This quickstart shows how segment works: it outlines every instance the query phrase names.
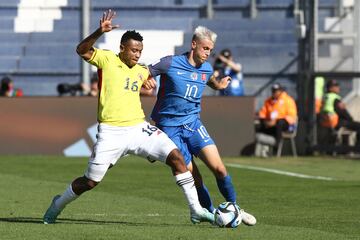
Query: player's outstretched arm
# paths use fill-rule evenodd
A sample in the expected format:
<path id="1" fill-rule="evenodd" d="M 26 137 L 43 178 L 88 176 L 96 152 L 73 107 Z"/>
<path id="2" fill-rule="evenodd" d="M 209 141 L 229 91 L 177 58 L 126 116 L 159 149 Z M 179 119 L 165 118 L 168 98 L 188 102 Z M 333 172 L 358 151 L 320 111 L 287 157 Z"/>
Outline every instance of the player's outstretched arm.
<path id="1" fill-rule="evenodd" d="M 212 89 L 217 90 L 221 90 L 226 88 L 231 80 L 231 78 L 230 76 L 226 76 L 223 78 L 219 80 L 213 75 L 207 83 L 207 85 L 211 87 Z"/>
<path id="2" fill-rule="evenodd" d="M 115 29 L 119 27 L 119 25 L 112 25 L 112 21 L 115 17 L 116 16 L 116 12 L 109 9 L 108 11 L 104 12 L 102 17 L 100 20 L 100 25 L 98 29 L 96 30 L 90 35 L 79 43 L 77 47 L 76 52 L 85 60 L 89 60 L 91 57 L 93 53 L 93 46 L 97 40 L 103 33 L 113 31 L 111 30 Z"/>

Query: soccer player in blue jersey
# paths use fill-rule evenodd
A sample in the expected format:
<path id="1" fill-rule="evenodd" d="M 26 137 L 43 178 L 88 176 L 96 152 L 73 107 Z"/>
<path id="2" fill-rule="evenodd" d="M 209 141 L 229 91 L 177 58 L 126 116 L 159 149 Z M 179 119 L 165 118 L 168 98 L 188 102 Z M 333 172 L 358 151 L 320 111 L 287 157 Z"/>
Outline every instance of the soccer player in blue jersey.
<path id="1" fill-rule="evenodd" d="M 200 106 L 202 94 L 207 85 L 214 89 L 218 90 L 225 89 L 231 80 L 229 76 L 224 77 L 218 81 L 213 75 L 213 69 L 211 65 L 207 60 L 214 46 L 217 35 L 213 32 L 203 26 L 199 26 L 195 30 L 192 40 L 190 51 L 181 55 L 169 56 L 162 58 L 157 62 L 149 66 L 150 73 L 154 77 L 160 74 L 160 84 L 156 103 L 153 109 L 151 117 L 159 128 L 163 130 L 174 142 L 180 150 L 183 155 L 188 168 L 194 176 L 200 202 L 203 206 L 213 213 L 214 210 L 209 193 L 205 185 L 203 184 L 201 175 L 193 159 L 193 156 L 199 157 L 208 167 L 212 171 L 216 178 L 218 187 L 225 199 L 230 202 L 236 202 L 236 192 L 233 186 L 231 178 L 226 169 L 222 161 L 217 148 L 213 140 L 208 133 L 200 118 L 201 107 Z M 256 221 L 255 217 L 241 209 L 243 222 L 248 225 L 255 225 Z M 148 81 L 148 87 L 155 87 L 156 83 L 153 81 Z"/>

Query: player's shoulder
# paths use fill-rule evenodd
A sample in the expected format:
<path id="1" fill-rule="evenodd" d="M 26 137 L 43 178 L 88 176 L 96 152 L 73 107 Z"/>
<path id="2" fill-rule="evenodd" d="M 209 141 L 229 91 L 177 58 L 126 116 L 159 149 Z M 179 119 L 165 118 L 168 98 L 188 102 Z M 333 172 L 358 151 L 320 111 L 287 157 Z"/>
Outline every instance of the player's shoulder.
<path id="1" fill-rule="evenodd" d="M 148 66 L 144 63 L 137 63 L 137 64 L 141 69 L 148 70 Z"/>
<path id="2" fill-rule="evenodd" d="M 136 66 L 138 71 L 143 75 L 147 75 L 149 73 L 149 69 L 147 65 L 143 63 L 137 63 Z"/>
<path id="3" fill-rule="evenodd" d="M 117 53 L 116 55 L 113 51 L 106 49 L 96 49 L 96 51 L 97 53 L 95 54 L 99 55 L 104 56 L 110 59 L 113 58 L 117 58 Z"/>
<path id="4" fill-rule="evenodd" d="M 103 54 L 116 55 L 114 52 L 108 49 L 99 49 L 93 48 L 95 49 L 99 52 L 102 52 Z"/>

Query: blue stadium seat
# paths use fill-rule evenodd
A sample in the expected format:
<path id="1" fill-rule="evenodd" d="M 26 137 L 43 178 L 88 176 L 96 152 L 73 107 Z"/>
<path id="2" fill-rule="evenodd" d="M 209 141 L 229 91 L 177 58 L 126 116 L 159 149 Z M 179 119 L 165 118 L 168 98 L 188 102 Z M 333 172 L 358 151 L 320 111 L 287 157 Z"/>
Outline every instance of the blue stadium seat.
<path id="1" fill-rule="evenodd" d="M 169 17 L 167 18 L 162 17 L 159 17 L 155 18 L 133 18 L 119 19 L 119 24 L 121 25 L 122 29 L 135 29 L 142 30 L 146 29 L 159 30 L 180 30 L 187 31 L 191 30 L 191 28 L 192 18 Z M 99 23 L 98 24 L 98 20 L 93 20 L 92 23 L 92 27 L 97 27 Z"/>
<path id="2" fill-rule="evenodd" d="M 58 73 L 80 73 L 80 58 L 71 56 L 72 57 L 65 57 L 53 56 L 49 55 L 47 56 L 25 56 L 20 59 L 19 66 L 19 71 L 22 72 L 37 73 L 35 72 Z"/>
<path id="3" fill-rule="evenodd" d="M 5 17 L 1 16 L 0 19 L 0 28 L 2 31 L 7 30 L 5 31 L 9 30 L 13 30 L 14 28 L 14 18 L 12 17 Z"/>
<path id="4" fill-rule="evenodd" d="M 5 74 L 13 72 L 17 70 L 17 65 L 19 58 L 20 57 L 14 56 L 5 56 L 1 55 L 0 58 L 0 72 Z"/>
<path id="5" fill-rule="evenodd" d="M 232 45 L 217 43 L 214 52 L 215 54 L 220 52 L 223 49 L 227 48 L 231 50 L 233 55 L 238 57 L 242 59 L 246 57 L 278 57 L 297 56 L 297 44 L 273 44 L 270 46 L 267 44 L 254 44 Z M 189 45 L 185 45 L 181 47 L 176 47 L 176 53 L 181 54 L 189 50 L 190 44 Z"/>
<path id="6" fill-rule="evenodd" d="M 23 55 L 25 46 L 26 45 L 22 43 L 18 43 L 14 42 L 16 43 L 1 43 L 0 52 L 0 56 L 3 57 L 18 57 L 22 55 Z"/>
<path id="7" fill-rule="evenodd" d="M 329 6 L 336 7 L 338 3 L 338 0 L 319 0 L 319 4 L 320 8 L 322 6 Z"/>
<path id="8" fill-rule="evenodd" d="M 159 6 L 173 6 L 175 5 L 175 1 L 173 0 L 157 0 L 156 3 L 152 1 L 134 0 L 129 1 L 119 0 L 99 0 L 95 1 L 92 1 L 92 6 L 95 7 L 101 7 L 108 8 L 119 7 L 138 6 L 148 6 L 154 7 L 154 5 Z"/>
<path id="9" fill-rule="evenodd" d="M 124 8 L 125 7 L 113 7 L 112 9 L 117 12 L 118 17 L 116 19 L 130 18 L 133 20 L 137 18 L 145 18 L 149 19 L 154 18 L 199 18 L 202 10 L 199 6 L 186 6 L 178 5 L 180 6 L 170 7 L 137 7 L 133 6 Z M 93 11 L 93 15 L 97 20 L 102 14 L 104 10 L 97 8 Z"/>
<path id="10" fill-rule="evenodd" d="M 68 57 L 73 57 L 77 58 L 78 56 L 75 50 L 78 43 L 74 44 L 70 43 L 61 43 L 63 42 L 55 43 L 38 42 L 36 43 L 27 44 L 25 48 L 25 56 L 54 56 L 59 57 L 63 56 Z"/>
<path id="11" fill-rule="evenodd" d="M 272 74 L 277 73 L 280 71 L 290 63 L 294 58 L 295 57 L 285 57 L 283 56 L 275 58 L 271 56 L 269 57 L 251 57 L 241 58 L 237 60 L 242 64 L 244 73 L 255 73 L 262 74 L 260 73 L 267 74 L 265 73 Z M 296 73 L 297 68 L 297 64 L 293 64 L 291 68 L 286 72 L 288 73 Z"/>
<path id="12" fill-rule="evenodd" d="M 1 7 L 1 2 L 0 5 L 0 14 L 1 18 L 4 17 L 15 17 L 17 14 L 17 7 Z"/>
<path id="13" fill-rule="evenodd" d="M 179 5 L 183 5 L 190 6 L 194 5 L 197 6 L 204 6 L 206 5 L 208 0 L 196 0 L 198 1 L 190 0 L 179 0 L 177 1 L 175 0 L 175 3 L 179 2 L 178 3 Z"/>
<path id="14" fill-rule="evenodd" d="M 249 19 L 218 19 L 214 20 L 200 19 L 193 22 L 193 26 L 201 25 L 209 27 L 211 29 L 220 29 L 223 31 L 241 31 L 246 30 L 270 32 L 271 31 L 294 31 L 295 23 L 294 19 L 253 19 L 255 20 Z"/>
<path id="15" fill-rule="evenodd" d="M 8 30 L 6 31 L 2 30 L 2 32 L 0 35 L 0 42 L 1 44 L 12 43 L 25 43 L 29 40 L 30 36 L 30 34 L 28 33 L 16 33 L 12 31 Z"/>
<path id="16" fill-rule="evenodd" d="M 294 2 L 294 0 L 258 0 L 257 2 L 257 6 L 266 6 L 264 5 L 269 6 L 286 7 L 292 5 Z"/>
<path id="17" fill-rule="evenodd" d="M 229 45 L 238 45 L 252 43 L 261 43 L 265 44 L 274 43 L 296 43 L 297 40 L 294 32 L 267 32 L 253 31 L 250 30 L 246 31 L 222 31 L 218 32 L 217 44 L 218 42 L 224 45 L 228 44 Z M 184 45 L 190 44 L 192 37 L 192 33 L 186 33 L 184 36 Z"/>
<path id="18" fill-rule="evenodd" d="M 20 0 L 12 0 L 10 1 L 0 1 L 0 8 L 6 8 L 13 7 L 17 7 L 18 3 L 19 5 Z"/>
<path id="19" fill-rule="evenodd" d="M 214 6 L 248 6 L 250 4 L 250 0 L 214 0 Z"/>
<path id="20" fill-rule="evenodd" d="M 41 32 L 37 32 L 31 33 L 30 37 L 29 42 L 34 43 L 40 42 L 49 43 L 55 43 L 59 42 L 64 43 L 70 43 L 77 44 L 81 40 L 80 31 L 66 30 L 56 30 L 53 32 L 47 33 Z"/>

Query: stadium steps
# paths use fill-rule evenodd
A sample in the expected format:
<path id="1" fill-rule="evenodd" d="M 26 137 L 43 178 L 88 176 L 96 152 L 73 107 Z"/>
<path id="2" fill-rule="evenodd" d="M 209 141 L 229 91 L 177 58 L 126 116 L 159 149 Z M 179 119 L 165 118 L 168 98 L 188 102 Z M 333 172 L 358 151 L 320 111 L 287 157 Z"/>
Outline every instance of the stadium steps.
<path id="1" fill-rule="evenodd" d="M 44 56 L 34 55 L 36 56 L 24 56 L 20 59 L 19 66 L 19 72 L 36 73 L 40 72 L 49 73 L 80 73 L 80 58 L 72 56 L 68 56 L 62 57 L 50 55 Z"/>
<path id="2" fill-rule="evenodd" d="M 242 59 L 245 57 L 270 57 L 272 56 L 277 57 L 296 56 L 298 48 L 297 44 L 273 44 L 270 46 L 267 44 L 248 44 L 234 45 L 237 43 L 231 44 L 224 44 L 223 42 L 219 41 L 213 51 L 213 54 L 219 53 L 221 50 L 226 48 L 231 50 L 232 54 L 237 58 Z M 178 54 L 188 51 L 190 47 L 190 43 L 181 47 L 177 47 L 175 51 Z"/>
<path id="3" fill-rule="evenodd" d="M 297 40 L 295 35 L 293 31 L 279 31 L 267 32 L 253 31 L 249 30 L 247 31 L 236 31 L 238 32 L 230 31 L 221 31 L 217 38 L 217 43 L 233 45 L 256 43 L 268 44 L 269 43 L 280 43 L 284 44 L 289 43 L 295 43 Z M 192 38 L 192 33 L 185 33 L 184 36 L 184 44 L 190 43 Z"/>
<path id="4" fill-rule="evenodd" d="M 7 74 L 11 73 L 16 72 L 18 68 L 19 58 L 18 56 L 8 56 L 0 55 L 0 72 Z"/>
<path id="5" fill-rule="evenodd" d="M 202 25 L 214 30 L 215 31 L 245 31 L 243 30 L 250 31 L 260 31 L 264 32 L 283 31 L 288 31 L 295 28 L 295 20 L 292 18 L 284 20 L 285 19 L 240 19 L 234 18 L 236 19 L 214 19 L 210 20 L 206 19 L 201 19 L 193 21 L 194 28 L 199 25 Z"/>

